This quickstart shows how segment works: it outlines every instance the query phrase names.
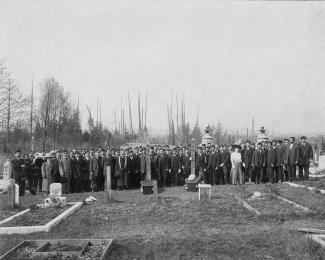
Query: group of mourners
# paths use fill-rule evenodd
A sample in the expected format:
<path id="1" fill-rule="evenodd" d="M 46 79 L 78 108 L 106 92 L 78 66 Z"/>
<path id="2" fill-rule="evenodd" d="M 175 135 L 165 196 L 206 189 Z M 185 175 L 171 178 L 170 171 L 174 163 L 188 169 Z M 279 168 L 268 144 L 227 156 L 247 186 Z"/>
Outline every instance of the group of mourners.
<path id="1" fill-rule="evenodd" d="M 167 145 L 153 145 L 149 147 L 139 147 L 124 149 L 117 149 L 113 148 L 90 150 L 83 149 L 79 151 L 75 148 L 70 151 L 55 151 L 48 153 L 31 153 L 22 155 L 21 151 L 15 151 L 15 157 L 11 162 L 11 175 L 19 186 L 19 192 L 22 197 L 25 192 L 25 183 L 27 183 L 30 193 L 34 195 L 38 192 L 49 193 L 49 184 L 58 182 L 62 184 L 64 193 L 104 191 L 107 173 L 110 173 L 112 188 L 120 190 L 140 187 L 140 182 L 148 178 L 147 169 L 149 168 L 151 179 L 157 180 L 159 186 L 177 186 L 184 185 L 191 172 L 195 171 L 195 181 L 214 185 L 229 184 L 258 183 L 304 180 L 308 179 L 310 163 L 313 159 L 313 149 L 303 136 L 300 143 L 296 145 L 294 136 L 288 139 L 260 142 L 255 144 L 248 140 L 244 144 L 228 146 L 224 145 L 202 144 L 195 149 L 195 161 L 192 165 L 191 146 L 177 147 L 172 148 Z M 150 161 L 150 168 L 146 164 Z M 295 173 L 299 168 L 298 175 Z"/>

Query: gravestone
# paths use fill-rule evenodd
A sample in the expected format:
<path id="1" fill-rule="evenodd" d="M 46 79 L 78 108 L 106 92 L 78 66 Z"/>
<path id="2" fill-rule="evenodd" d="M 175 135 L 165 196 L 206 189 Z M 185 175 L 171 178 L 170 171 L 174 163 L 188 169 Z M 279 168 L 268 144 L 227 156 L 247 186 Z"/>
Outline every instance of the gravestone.
<path id="1" fill-rule="evenodd" d="M 8 158 L 7 160 L 4 164 L 3 173 L 3 177 L 4 178 L 0 179 L 0 190 L 8 190 L 8 188 L 10 183 L 9 179 L 10 181 L 10 161 Z"/>
<path id="2" fill-rule="evenodd" d="M 155 181 L 151 180 L 151 167 L 150 150 L 150 145 L 151 144 L 147 143 L 147 152 L 145 158 L 146 156 L 146 176 L 145 180 L 140 182 L 141 186 L 141 192 L 145 195 L 149 194 L 153 194 L 155 193 L 154 186 L 154 182 Z M 157 190 L 157 195 L 154 196 L 158 196 L 158 188 Z"/>
<path id="3" fill-rule="evenodd" d="M 147 146 L 146 163 L 146 180 L 151 180 L 151 166 L 150 151 L 150 145 L 148 142 Z"/>
<path id="4" fill-rule="evenodd" d="M 209 184 L 198 184 L 199 192 L 199 200 L 202 201 L 210 201 L 211 199 L 211 185 Z"/>
<path id="5" fill-rule="evenodd" d="M 110 166 L 106 166 L 106 186 L 108 194 L 108 200 L 112 200 L 112 196 L 111 181 L 111 168 Z"/>
<path id="6" fill-rule="evenodd" d="M 60 183 L 52 183 L 50 186 L 50 194 L 49 196 L 51 199 L 54 198 L 56 199 L 62 196 L 62 184 Z"/>
<path id="7" fill-rule="evenodd" d="M 17 184 L 15 184 L 15 206 L 19 206 L 19 185 Z"/>
<path id="8" fill-rule="evenodd" d="M 153 180 L 153 190 L 154 196 L 157 201 L 158 198 L 158 187 L 157 180 Z"/>
<path id="9" fill-rule="evenodd" d="M 196 167 L 195 162 L 195 140 L 196 139 L 192 138 L 191 143 L 191 173 L 188 179 L 185 180 L 187 188 L 187 191 L 196 192 L 197 190 L 197 183 L 198 183 L 197 179 L 195 175 L 195 171 Z"/>
<path id="10" fill-rule="evenodd" d="M 14 179 L 10 179 L 9 182 L 8 190 L 7 195 L 7 204 L 6 206 L 10 208 L 14 208 L 15 204 L 15 181 Z M 18 191 L 19 193 L 19 188 Z"/>
<path id="11" fill-rule="evenodd" d="M 10 168 L 11 163 L 10 165 L 10 161 L 8 158 L 7 160 L 4 164 L 3 180 L 9 180 L 10 178 L 10 169 L 11 167 Z"/>
<path id="12" fill-rule="evenodd" d="M 195 159 L 196 161 L 195 154 L 195 140 L 196 139 L 192 138 L 191 143 L 191 175 L 195 175 Z"/>

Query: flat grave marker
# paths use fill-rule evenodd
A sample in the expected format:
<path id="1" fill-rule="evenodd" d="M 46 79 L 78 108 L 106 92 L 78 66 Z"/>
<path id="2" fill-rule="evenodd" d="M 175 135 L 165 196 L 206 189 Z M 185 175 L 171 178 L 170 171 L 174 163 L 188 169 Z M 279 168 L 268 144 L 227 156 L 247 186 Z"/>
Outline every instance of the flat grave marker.
<path id="1" fill-rule="evenodd" d="M 199 200 L 202 201 L 211 201 L 211 185 L 209 184 L 198 184 L 199 192 Z"/>

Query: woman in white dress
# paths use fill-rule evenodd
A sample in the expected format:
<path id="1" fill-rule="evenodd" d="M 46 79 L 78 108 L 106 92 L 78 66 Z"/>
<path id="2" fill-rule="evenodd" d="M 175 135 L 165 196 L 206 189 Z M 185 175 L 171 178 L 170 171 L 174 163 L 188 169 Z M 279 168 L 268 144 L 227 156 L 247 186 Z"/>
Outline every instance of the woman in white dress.
<path id="1" fill-rule="evenodd" d="M 243 182 L 242 163 L 242 157 L 240 151 L 239 153 L 240 146 L 236 145 L 234 145 L 234 151 L 235 152 L 231 153 L 231 163 L 232 167 L 231 172 L 231 178 L 232 184 L 237 184 L 237 180 L 239 184 L 242 184 Z"/>

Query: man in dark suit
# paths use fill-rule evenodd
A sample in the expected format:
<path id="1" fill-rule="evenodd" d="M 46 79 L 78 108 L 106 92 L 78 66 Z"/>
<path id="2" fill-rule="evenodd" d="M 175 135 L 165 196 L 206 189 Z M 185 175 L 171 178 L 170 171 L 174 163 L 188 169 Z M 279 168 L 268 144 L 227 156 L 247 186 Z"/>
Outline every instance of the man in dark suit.
<path id="1" fill-rule="evenodd" d="M 220 158 L 218 150 L 217 152 L 214 144 L 211 147 L 211 152 L 209 153 L 207 169 L 208 172 L 211 173 L 212 181 L 210 177 L 211 185 L 222 184 L 224 183 L 223 174 L 222 177 L 219 170 L 218 172 L 218 170 L 220 163 Z"/>
<path id="2" fill-rule="evenodd" d="M 268 177 L 270 182 L 274 183 L 276 180 L 275 172 L 276 160 L 276 151 L 275 147 L 273 147 L 271 142 L 269 142 L 268 145 L 267 153 L 266 158 L 267 171 Z"/>
<path id="3" fill-rule="evenodd" d="M 173 149 L 173 154 L 171 158 L 171 172 L 172 182 L 172 186 L 178 186 L 180 182 L 181 166 L 181 161 L 180 157 L 177 152 L 176 148 Z"/>
<path id="4" fill-rule="evenodd" d="M 224 182 L 224 184 L 230 184 L 230 176 L 229 172 L 230 164 L 230 153 L 226 150 L 226 146 L 225 145 L 221 145 L 220 147 L 219 158 L 219 169 L 221 176 L 222 174 L 221 178 L 223 178 Z"/>
<path id="5" fill-rule="evenodd" d="M 75 192 L 84 192 L 85 182 L 84 176 L 85 176 L 86 167 L 86 163 L 82 156 L 80 155 L 78 151 L 77 150 L 75 154 L 74 167 L 74 178 L 75 188 Z"/>
<path id="6" fill-rule="evenodd" d="M 276 174 L 276 180 L 279 182 L 283 182 L 284 180 L 283 173 L 284 155 L 285 151 L 283 146 L 282 145 L 282 140 L 277 140 L 276 145 L 276 168 L 275 166 Z"/>
<path id="7" fill-rule="evenodd" d="M 251 149 L 251 143 L 248 139 L 245 144 L 245 149 L 244 149 L 242 154 L 243 156 L 243 165 L 245 173 L 245 181 L 251 183 L 252 179 L 252 161 L 253 149 Z"/>
<path id="8" fill-rule="evenodd" d="M 90 159 L 90 163 L 89 170 L 90 174 L 89 179 L 90 177 L 90 183 L 91 191 L 93 192 L 98 191 L 100 187 L 98 187 L 101 178 L 100 173 L 102 171 L 102 167 L 100 155 L 100 152 L 97 150 L 94 157 Z"/>
<path id="9" fill-rule="evenodd" d="M 128 188 L 128 184 L 127 161 L 127 157 L 126 157 L 123 149 L 121 149 L 119 157 L 117 158 L 116 165 L 116 171 L 117 185 L 119 190 L 126 189 Z"/>
<path id="10" fill-rule="evenodd" d="M 301 137 L 301 143 L 297 146 L 299 146 L 299 180 L 308 180 L 309 176 L 309 166 L 311 162 L 312 164 L 313 158 L 313 149 L 311 145 L 305 141 L 308 139 L 304 136 Z"/>
<path id="11" fill-rule="evenodd" d="M 252 163 L 255 173 L 255 183 L 258 184 L 261 182 L 265 182 L 264 170 L 266 163 L 266 154 L 264 149 L 262 149 L 262 144 L 260 141 L 257 145 L 256 149 L 254 150 L 252 159 Z"/>
<path id="12" fill-rule="evenodd" d="M 288 169 L 289 181 L 291 182 L 296 179 L 296 166 L 298 165 L 299 159 L 299 148 L 295 143 L 295 139 L 294 137 L 290 137 L 289 142 L 289 144 L 286 149 L 285 153 L 285 157 L 284 162 Z"/>
<path id="13" fill-rule="evenodd" d="M 22 160 L 21 157 L 21 151 L 19 150 L 18 149 L 15 153 L 15 158 L 11 160 L 11 174 L 13 179 L 15 179 L 15 183 L 19 185 L 19 196 L 24 196 L 25 192 L 25 180 L 26 176 L 24 176 L 24 173 L 23 168 L 25 167 L 23 158 Z"/>
<path id="14" fill-rule="evenodd" d="M 72 171 L 72 161 L 70 157 L 69 159 L 68 153 L 67 151 L 63 151 L 62 159 L 61 160 L 59 164 L 59 170 L 61 178 L 62 184 L 62 189 L 63 193 L 69 193 L 71 192 L 70 187 L 71 180 L 73 172 Z"/>
<path id="15" fill-rule="evenodd" d="M 284 180 L 287 181 L 289 180 L 288 168 L 286 164 L 284 163 L 283 164 L 283 170 Z M 285 161 L 286 150 L 289 145 L 289 141 L 287 138 L 283 140 L 283 144 L 284 156 L 284 161 Z"/>
<path id="16" fill-rule="evenodd" d="M 134 156 L 134 152 L 131 150 L 129 151 L 129 155 L 127 158 L 128 162 L 127 163 L 128 168 L 127 168 L 129 180 L 129 186 L 135 188 L 140 186 L 140 176 L 139 169 L 138 158 Z"/>

